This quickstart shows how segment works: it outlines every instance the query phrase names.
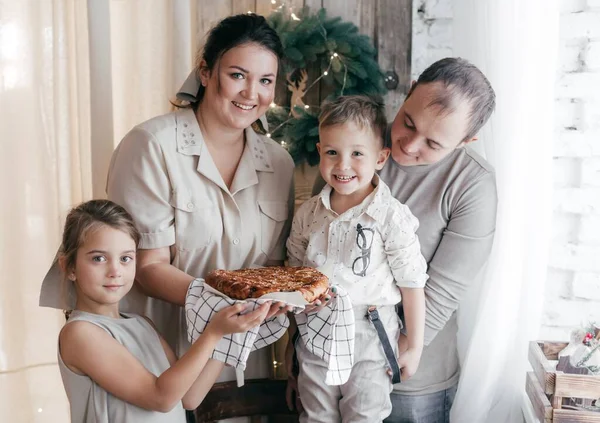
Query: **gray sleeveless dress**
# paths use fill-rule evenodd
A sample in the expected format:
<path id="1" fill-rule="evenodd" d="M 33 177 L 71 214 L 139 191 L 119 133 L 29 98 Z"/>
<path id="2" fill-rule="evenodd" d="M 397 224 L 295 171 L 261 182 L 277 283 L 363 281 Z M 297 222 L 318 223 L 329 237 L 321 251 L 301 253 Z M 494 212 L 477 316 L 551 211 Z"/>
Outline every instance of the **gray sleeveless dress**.
<path id="1" fill-rule="evenodd" d="M 63 383 L 70 403 L 71 423 L 185 423 L 186 419 L 184 410 L 181 401 L 171 412 L 165 413 L 146 410 L 121 400 L 107 392 L 88 377 L 77 374 L 72 371 L 64 364 L 59 349 L 58 354 L 58 361 Z M 123 318 L 119 319 L 77 311 L 73 311 L 67 323 L 78 321 L 86 321 L 96 325 L 107 331 L 110 335 L 123 345 L 153 374 L 157 376 L 169 368 L 168 360 L 155 330 L 143 317 L 133 314 L 122 313 Z"/>

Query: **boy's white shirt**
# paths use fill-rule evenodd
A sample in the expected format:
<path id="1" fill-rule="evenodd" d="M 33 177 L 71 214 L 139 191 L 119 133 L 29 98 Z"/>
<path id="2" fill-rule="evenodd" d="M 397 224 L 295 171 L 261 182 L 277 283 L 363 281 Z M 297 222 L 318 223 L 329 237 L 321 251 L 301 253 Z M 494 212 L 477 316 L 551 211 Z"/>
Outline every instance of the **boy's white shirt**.
<path id="1" fill-rule="evenodd" d="M 418 221 L 406 206 L 393 197 L 388 187 L 375 175 L 373 181 L 375 189 L 362 203 L 339 215 L 331 209 L 330 200 L 332 188 L 327 184 L 320 194 L 308 200 L 299 208 L 294 217 L 290 236 L 287 242 L 288 258 L 290 266 L 303 265 L 313 267 L 323 266 L 326 261 L 331 270 L 330 283 L 342 286 L 348 292 L 353 305 L 394 305 L 402 301 L 398 287 L 423 288 L 427 279 L 427 264 L 421 253 L 417 235 Z M 363 269 L 367 265 L 365 276 L 358 275 Z"/>

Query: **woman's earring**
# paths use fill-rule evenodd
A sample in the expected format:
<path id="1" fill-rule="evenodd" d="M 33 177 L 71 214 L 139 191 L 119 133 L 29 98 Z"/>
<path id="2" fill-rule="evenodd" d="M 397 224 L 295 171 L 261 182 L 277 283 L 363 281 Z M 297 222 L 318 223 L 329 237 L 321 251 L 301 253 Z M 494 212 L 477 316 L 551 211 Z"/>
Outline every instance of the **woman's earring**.
<path id="1" fill-rule="evenodd" d="M 76 279 L 76 278 L 74 274 L 70 274 L 68 277 L 69 280 L 74 282 Z"/>

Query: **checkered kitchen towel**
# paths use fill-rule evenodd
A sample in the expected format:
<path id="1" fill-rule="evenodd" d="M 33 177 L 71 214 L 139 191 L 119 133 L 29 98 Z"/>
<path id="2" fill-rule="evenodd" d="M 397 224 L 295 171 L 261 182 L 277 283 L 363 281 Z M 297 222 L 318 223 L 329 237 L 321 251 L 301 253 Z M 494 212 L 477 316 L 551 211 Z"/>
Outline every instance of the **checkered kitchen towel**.
<path id="1" fill-rule="evenodd" d="M 342 385 L 348 380 L 354 361 L 355 324 L 353 307 L 347 292 L 338 286 L 335 286 L 337 295 L 329 304 L 318 312 L 300 313 L 295 316 L 301 338 L 309 351 L 325 361 L 328 369 L 325 382 L 328 385 Z"/>
<path id="2" fill-rule="evenodd" d="M 239 370 L 245 370 L 246 362 L 250 352 L 264 347 L 274 342 L 283 336 L 289 325 L 289 321 L 285 314 L 265 320 L 259 327 L 254 328 L 244 333 L 237 333 L 224 336 L 218 343 L 213 352 L 212 358 L 225 363 Z M 205 285 L 204 280 L 199 278 L 194 280 L 189 286 L 186 298 L 185 310 L 188 336 L 188 340 L 192 343 L 201 335 L 212 316 L 222 309 L 236 303 L 236 300 L 217 294 L 209 287 Z M 250 299 L 245 301 L 250 305 L 248 311 L 252 311 L 267 300 Z"/>

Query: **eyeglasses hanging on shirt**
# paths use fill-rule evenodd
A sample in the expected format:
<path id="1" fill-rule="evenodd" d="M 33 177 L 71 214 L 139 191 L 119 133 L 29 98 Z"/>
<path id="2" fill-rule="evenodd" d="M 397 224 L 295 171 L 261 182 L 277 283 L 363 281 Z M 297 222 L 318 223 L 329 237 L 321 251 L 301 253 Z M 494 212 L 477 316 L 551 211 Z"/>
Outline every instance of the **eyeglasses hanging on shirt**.
<path id="1" fill-rule="evenodd" d="M 361 224 L 357 224 L 357 234 L 356 243 L 361 254 L 354 261 L 352 267 L 353 273 L 358 276 L 364 277 L 370 264 L 371 249 L 374 236 L 374 230 L 370 228 L 364 228 Z"/>

